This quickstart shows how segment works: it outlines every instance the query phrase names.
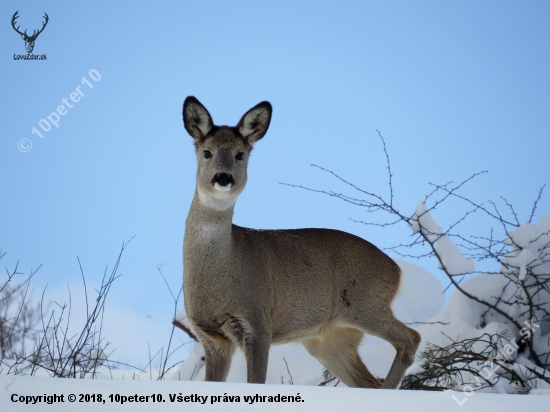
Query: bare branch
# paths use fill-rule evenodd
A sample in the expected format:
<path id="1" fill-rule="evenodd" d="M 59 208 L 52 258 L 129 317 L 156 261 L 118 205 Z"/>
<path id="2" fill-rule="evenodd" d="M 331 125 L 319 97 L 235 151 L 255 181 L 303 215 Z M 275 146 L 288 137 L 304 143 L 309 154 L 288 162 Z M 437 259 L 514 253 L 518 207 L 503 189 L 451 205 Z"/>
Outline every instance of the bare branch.
<path id="1" fill-rule="evenodd" d="M 539 191 L 538 195 L 534 202 L 532 210 L 530 216 L 528 220 L 528 223 L 531 223 L 534 216 L 539 202 L 542 196 L 543 191 L 546 185 L 547 184 L 544 184 Z"/>

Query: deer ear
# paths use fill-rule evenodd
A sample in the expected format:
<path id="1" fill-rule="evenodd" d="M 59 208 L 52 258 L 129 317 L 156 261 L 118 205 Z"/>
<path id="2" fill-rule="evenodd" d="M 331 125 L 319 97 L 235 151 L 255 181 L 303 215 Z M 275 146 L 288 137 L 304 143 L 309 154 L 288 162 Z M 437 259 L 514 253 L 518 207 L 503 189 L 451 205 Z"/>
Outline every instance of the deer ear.
<path id="1" fill-rule="evenodd" d="M 241 119 L 236 127 L 247 142 L 252 145 L 266 134 L 270 123 L 272 112 L 272 107 L 270 103 L 266 101 L 263 101 L 248 111 Z"/>
<path id="2" fill-rule="evenodd" d="M 213 121 L 207 109 L 193 96 L 189 96 L 184 100 L 183 111 L 183 119 L 185 128 L 190 135 L 197 141 L 204 139 L 206 137 L 213 127 Z"/>

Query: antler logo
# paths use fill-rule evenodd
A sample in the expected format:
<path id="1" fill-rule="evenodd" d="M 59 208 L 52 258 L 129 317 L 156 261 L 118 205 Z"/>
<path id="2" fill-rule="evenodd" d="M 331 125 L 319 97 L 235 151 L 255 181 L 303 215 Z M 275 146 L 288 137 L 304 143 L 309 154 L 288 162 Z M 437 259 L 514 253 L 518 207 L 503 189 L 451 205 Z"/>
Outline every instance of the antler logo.
<path id="1" fill-rule="evenodd" d="M 49 19 L 48 14 L 44 13 L 45 20 L 41 29 L 39 30 L 34 30 L 31 36 L 27 35 L 27 29 L 25 32 L 21 32 L 19 29 L 20 26 L 15 27 L 16 21 L 18 17 L 18 11 L 16 11 L 13 16 L 11 22 L 14 29 L 17 33 L 21 35 L 21 36 L 25 42 L 25 46 L 28 53 L 32 53 L 34 48 L 35 42 L 39 34 L 43 31 L 47 24 Z"/>

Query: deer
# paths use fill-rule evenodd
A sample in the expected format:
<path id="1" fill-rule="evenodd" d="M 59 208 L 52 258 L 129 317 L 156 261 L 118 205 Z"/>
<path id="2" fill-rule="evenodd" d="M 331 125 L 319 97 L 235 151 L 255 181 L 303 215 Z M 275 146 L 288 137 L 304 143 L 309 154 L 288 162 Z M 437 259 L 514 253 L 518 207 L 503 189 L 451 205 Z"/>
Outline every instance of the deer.
<path id="1" fill-rule="evenodd" d="M 278 230 L 256 230 L 232 224 L 235 203 L 247 183 L 247 168 L 252 148 L 267 132 L 272 117 L 272 105 L 264 100 L 245 113 L 236 126 L 215 126 L 208 110 L 193 96 L 188 96 L 183 103 L 183 120 L 185 129 L 194 140 L 197 164 L 196 188 L 186 221 L 183 248 L 184 275 L 183 280 L 185 309 L 193 331 L 205 350 L 205 380 L 224 382 L 228 374 L 233 354 L 238 347 L 243 350 L 246 359 L 248 383 L 265 383 L 270 345 L 298 342 L 329 371 L 348 387 L 396 389 L 412 362 L 421 339 L 419 333 L 405 325 L 394 317 L 391 306 L 400 286 L 401 270 L 391 258 L 375 246 L 362 238 L 342 231 L 317 228 Z M 386 379 L 378 379 L 371 374 L 361 359 L 357 349 L 365 333 L 379 337 L 389 342 L 397 351 Z"/>
<path id="2" fill-rule="evenodd" d="M 20 26 L 16 28 L 15 24 L 18 17 L 18 10 L 13 15 L 11 23 L 13 28 L 17 33 L 21 35 L 21 36 L 25 42 L 25 46 L 28 53 L 32 53 L 34 48 L 35 42 L 40 33 L 44 30 L 49 20 L 47 13 L 44 13 L 44 18 L 45 20 L 41 29 L 37 30 L 33 30 L 33 34 L 30 36 L 27 35 L 27 29 L 24 33 L 19 30 Z"/>

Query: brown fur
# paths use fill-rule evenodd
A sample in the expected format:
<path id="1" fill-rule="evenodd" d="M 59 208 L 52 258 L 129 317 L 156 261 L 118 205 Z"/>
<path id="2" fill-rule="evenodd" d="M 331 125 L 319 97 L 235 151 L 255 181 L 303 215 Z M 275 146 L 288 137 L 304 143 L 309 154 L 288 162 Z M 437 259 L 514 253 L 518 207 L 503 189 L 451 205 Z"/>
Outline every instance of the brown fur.
<path id="1" fill-rule="evenodd" d="M 399 287 L 401 272 L 396 263 L 371 243 L 348 233 L 327 229 L 255 230 L 232 225 L 235 200 L 245 187 L 248 156 L 253 144 L 266 133 L 271 116 L 271 104 L 263 102 L 251 109 L 234 128 L 214 126 L 208 111 L 193 97 L 188 97 L 184 104 L 184 125 L 195 141 L 198 163 L 196 192 L 187 218 L 184 242 L 184 287 L 186 311 L 194 331 L 205 349 L 206 381 L 225 381 L 235 347 L 243 348 L 247 363 L 248 383 L 265 383 L 270 344 L 298 341 L 331 372 L 348 386 L 396 388 L 413 359 L 421 336 L 393 317 L 391 305 Z M 356 350 L 365 332 L 389 341 L 398 352 L 383 385 L 369 372 Z M 232 177 L 231 186 L 216 189 L 215 183 L 221 174 Z M 205 150 L 213 155 L 206 159 Z"/>

